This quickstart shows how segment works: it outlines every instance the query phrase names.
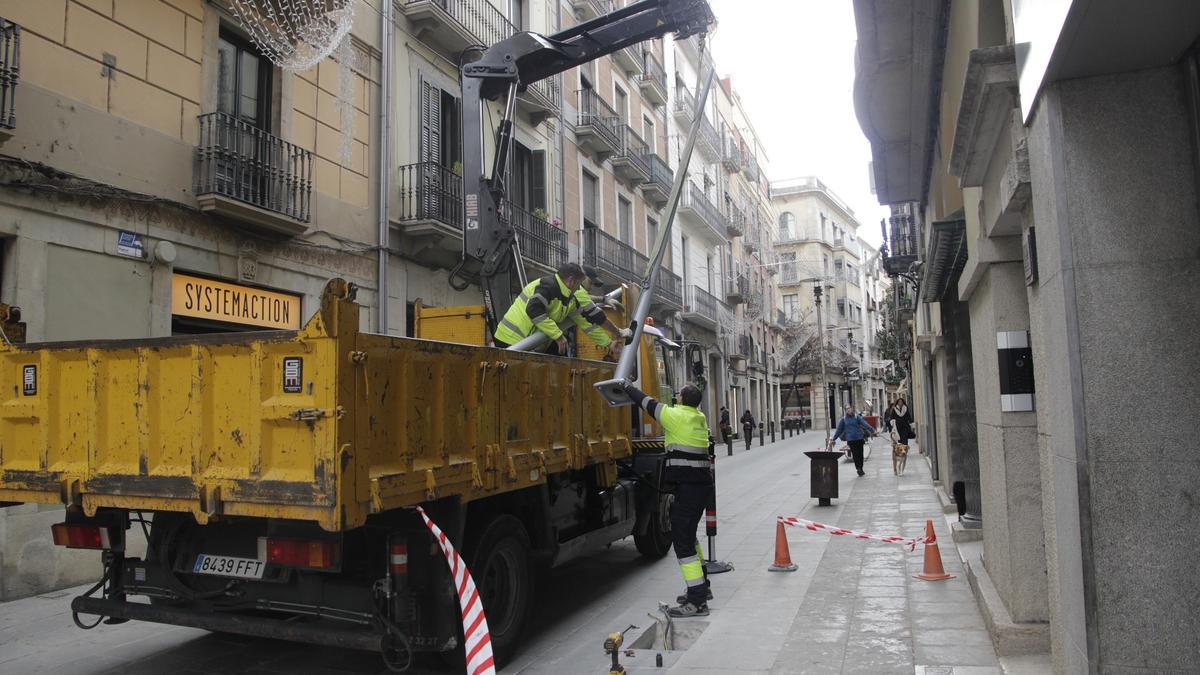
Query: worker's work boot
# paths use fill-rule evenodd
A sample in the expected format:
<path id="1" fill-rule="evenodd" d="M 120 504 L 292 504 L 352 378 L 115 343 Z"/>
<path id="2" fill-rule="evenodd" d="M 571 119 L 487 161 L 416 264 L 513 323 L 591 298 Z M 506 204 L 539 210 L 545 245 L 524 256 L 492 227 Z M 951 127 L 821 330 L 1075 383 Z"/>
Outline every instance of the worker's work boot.
<path id="1" fill-rule="evenodd" d="M 677 618 L 687 618 L 705 616 L 709 616 L 709 610 L 706 603 L 698 605 L 688 602 L 684 602 L 677 606 L 667 608 L 666 612 L 670 617 Z"/>
<path id="2" fill-rule="evenodd" d="M 688 597 L 685 593 L 684 595 L 677 596 L 676 600 L 679 605 L 682 605 L 688 602 Z M 713 594 L 710 588 L 705 588 L 705 600 L 713 600 Z"/>

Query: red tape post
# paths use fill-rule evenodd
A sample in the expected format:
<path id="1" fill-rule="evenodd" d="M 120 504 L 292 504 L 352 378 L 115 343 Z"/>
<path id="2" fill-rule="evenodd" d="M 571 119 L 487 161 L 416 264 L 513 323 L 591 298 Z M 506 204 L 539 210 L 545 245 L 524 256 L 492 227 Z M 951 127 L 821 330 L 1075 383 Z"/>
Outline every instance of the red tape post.
<path id="1" fill-rule="evenodd" d="M 933 538 L 921 537 L 913 538 L 909 537 L 889 536 L 878 535 L 845 529 L 800 518 L 779 516 L 778 520 L 788 526 L 807 529 L 816 532 L 823 531 L 833 535 L 850 536 L 854 538 L 873 540 L 888 543 L 897 543 L 905 546 L 911 551 L 915 551 L 916 545 L 933 543 Z"/>
<path id="2" fill-rule="evenodd" d="M 469 675 L 495 675 L 495 667 L 490 635 L 482 602 L 475 584 L 465 564 L 444 533 L 427 515 L 419 505 L 417 510 L 437 541 L 449 565 L 454 581 L 461 612 L 467 666 L 466 671 Z"/>

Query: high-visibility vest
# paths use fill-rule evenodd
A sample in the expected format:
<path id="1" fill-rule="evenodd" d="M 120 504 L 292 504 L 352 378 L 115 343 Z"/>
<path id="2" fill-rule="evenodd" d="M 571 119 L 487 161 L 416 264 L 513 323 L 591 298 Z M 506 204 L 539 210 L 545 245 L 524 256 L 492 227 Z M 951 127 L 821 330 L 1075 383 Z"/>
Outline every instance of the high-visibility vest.
<path id="1" fill-rule="evenodd" d="M 515 344 L 532 334 L 536 327 L 554 341 L 563 336 L 559 324 L 569 319 L 573 321 L 602 348 L 606 348 L 612 339 L 603 328 L 593 325 L 583 318 L 581 309 L 593 304 L 587 292 L 581 288 L 572 293 L 556 274 L 554 278 L 559 291 L 559 297 L 543 298 L 548 313 L 530 318 L 527 309 L 528 302 L 534 297 L 545 278 L 539 278 L 527 284 L 500 321 L 494 334 L 495 338 L 509 344 Z"/>
<path id="2" fill-rule="evenodd" d="M 513 345 L 533 333 L 535 325 L 552 340 L 557 340 L 563 335 L 557 324 L 566 318 L 570 310 L 569 305 L 572 294 L 556 273 L 554 277 L 561 296 L 548 298 L 542 297 L 548 312 L 537 317 L 530 317 L 527 311 L 528 302 L 537 294 L 538 286 L 543 282 L 542 278 L 536 279 L 527 284 L 500 321 L 494 335 L 498 339 Z"/>
<path id="3" fill-rule="evenodd" d="M 664 406 L 660 412 L 658 418 L 664 429 L 664 443 L 667 454 L 665 464 L 668 480 L 706 480 L 711 478 L 709 454 L 709 431 L 705 415 L 695 407 L 680 404 L 673 406 Z"/>

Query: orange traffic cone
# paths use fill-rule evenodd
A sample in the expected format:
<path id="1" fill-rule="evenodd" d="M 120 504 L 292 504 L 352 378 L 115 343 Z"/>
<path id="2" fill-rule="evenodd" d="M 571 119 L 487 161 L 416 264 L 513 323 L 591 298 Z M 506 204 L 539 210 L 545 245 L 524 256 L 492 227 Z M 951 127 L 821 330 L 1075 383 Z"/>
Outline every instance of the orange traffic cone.
<path id="1" fill-rule="evenodd" d="M 931 519 L 927 520 L 926 535 L 926 543 L 924 553 L 924 568 L 922 573 L 913 577 L 928 581 L 938 581 L 951 579 L 955 576 L 945 573 Z"/>
<path id="2" fill-rule="evenodd" d="M 773 572 L 791 572 L 797 570 L 797 566 L 791 561 L 785 529 L 784 523 L 777 520 L 775 555 L 775 559 L 773 564 L 768 569 Z"/>

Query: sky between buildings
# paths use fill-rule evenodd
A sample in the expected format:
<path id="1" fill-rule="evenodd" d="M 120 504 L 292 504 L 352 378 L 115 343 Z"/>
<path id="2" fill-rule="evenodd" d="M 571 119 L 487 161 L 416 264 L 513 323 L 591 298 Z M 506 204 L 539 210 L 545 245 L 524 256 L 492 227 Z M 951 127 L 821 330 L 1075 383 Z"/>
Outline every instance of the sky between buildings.
<path id="1" fill-rule="evenodd" d="M 862 225 L 859 235 L 877 247 L 881 239 L 879 220 L 888 214 L 870 191 L 869 171 L 870 145 L 862 133 L 853 106 L 855 27 L 851 0 L 709 0 L 719 23 L 711 41 L 719 77 L 732 76 L 732 81 L 768 153 L 768 175 L 773 181 L 808 175 L 817 176 L 852 208 Z"/>

